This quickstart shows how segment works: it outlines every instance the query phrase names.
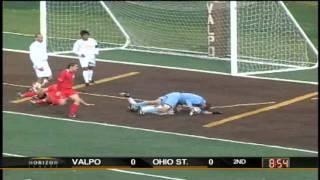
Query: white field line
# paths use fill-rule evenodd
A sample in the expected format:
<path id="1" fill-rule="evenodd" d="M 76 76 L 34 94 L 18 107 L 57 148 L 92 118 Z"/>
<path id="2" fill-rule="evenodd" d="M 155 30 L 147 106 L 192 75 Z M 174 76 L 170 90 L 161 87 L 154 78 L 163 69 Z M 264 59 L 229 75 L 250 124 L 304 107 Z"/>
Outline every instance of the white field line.
<path id="1" fill-rule="evenodd" d="M 166 176 L 155 175 L 149 174 L 138 172 L 129 171 L 117 169 L 109 169 L 109 170 L 118 172 L 131 174 L 138 175 L 153 177 L 162 179 L 175 180 L 186 180 L 184 179 L 178 178 L 174 178 Z"/>
<path id="2" fill-rule="evenodd" d="M 266 102 L 252 103 L 238 104 L 230 105 L 218 106 L 214 106 L 209 109 L 227 108 L 233 107 L 248 106 L 252 106 L 261 105 L 270 104 L 274 104 L 277 102 L 273 101 L 269 101 L 271 102 Z"/>
<path id="3" fill-rule="evenodd" d="M 264 102 L 254 103 L 236 104 L 231 105 L 217 106 L 211 107 L 211 109 L 224 108 L 236 107 L 243 106 L 254 106 L 258 105 L 273 104 L 277 102 L 272 101 L 270 102 Z M 104 97 L 116 99 L 126 100 L 129 98 L 124 97 L 109 95 L 105 94 L 87 93 L 83 92 L 79 92 L 80 94 L 91 95 L 89 96 Z M 3 85 L 5 85 L 17 87 L 31 87 L 29 86 L 16 84 L 8 83 L 4 82 Z M 143 99 L 139 99 L 135 98 L 135 100 L 140 101 L 146 101 Z"/>
<path id="4" fill-rule="evenodd" d="M 184 71 L 197 72 L 210 74 L 214 74 L 230 76 L 232 75 L 230 73 L 226 73 L 214 71 L 202 70 L 197 69 L 183 68 L 167 66 L 155 65 L 139 63 L 127 62 L 118 61 L 114 60 L 98 59 L 96 59 L 96 61 L 101 62 L 105 62 L 117 64 L 122 64 L 138 66 L 151 67 L 167 69 L 180 70 Z M 303 81 L 299 80 L 295 80 L 276 78 L 262 77 L 254 76 L 250 76 L 240 75 L 236 77 L 246 78 L 250 78 L 266 80 L 279 81 L 287 82 L 300 83 L 307 84 L 318 85 L 318 82 Z M 47 53 L 51 56 L 56 57 L 60 57 L 73 59 L 77 59 L 77 57 L 76 56 L 64 55 L 58 55 Z M 3 48 L 3 51 L 15 52 L 22 53 L 29 53 L 29 51 L 21 50 L 17 50 L 5 48 Z"/>
<path id="5" fill-rule="evenodd" d="M 139 172 L 130 171 L 117 169 L 107 169 L 105 170 L 109 170 L 111 171 L 123 173 L 135 175 L 145 176 L 158 178 L 162 179 L 173 180 L 185 180 L 185 179 L 169 177 L 167 176 L 163 176 L 150 174 Z M 19 157 L 27 157 L 27 156 L 15 154 L 9 153 L 1 153 L 6 156 Z"/>
<path id="6" fill-rule="evenodd" d="M 5 85 L 17 87 L 30 88 L 31 86 L 32 85 L 27 86 L 29 85 L 23 85 L 15 84 L 4 82 L 3 81 L 3 85 Z"/>
<path id="7" fill-rule="evenodd" d="M 14 35 L 25 36 L 33 37 L 36 35 L 32 34 L 28 34 L 20 33 L 12 32 L 8 32 L 4 31 L 3 34 L 10 34 Z"/>
<path id="8" fill-rule="evenodd" d="M 1 153 L 6 156 L 19 157 L 27 157 L 25 156 L 16 154 L 6 153 Z"/>
<path id="9" fill-rule="evenodd" d="M 133 130 L 137 130 L 141 131 L 157 133 L 162 134 L 176 135 L 177 136 L 188 137 L 208 140 L 225 142 L 241 144 L 248 145 L 258 146 L 272 148 L 287 150 L 294 151 L 304 152 L 314 154 L 318 154 L 318 152 L 316 151 L 297 148 L 286 147 L 275 145 L 271 145 L 256 143 L 239 141 L 217 138 L 212 138 L 203 136 L 186 134 L 173 132 L 162 131 L 158 130 L 141 128 L 126 126 L 112 124 L 95 122 L 91 121 L 83 121 L 65 118 L 52 117 L 48 116 L 38 115 L 25 113 L 10 111 L 3 111 L 3 113 L 13 114 L 22 115 L 47 119 L 52 120 L 65 121 L 77 123 L 87 124 L 91 124 L 110 127 L 114 127 Z"/>
<path id="10" fill-rule="evenodd" d="M 129 98 L 118 96 L 116 96 L 104 94 L 88 93 L 83 92 L 79 92 L 80 94 L 91 95 L 89 96 L 104 97 L 116 99 L 126 100 Z M 3 85 L 11 86 L 16 87 L 30 88 L 31 86 L 16 84 L 11 83 L 3 82 Z M 135 100 L 140 101 L 144 101 L 146 100 L 134 98 Z"/>

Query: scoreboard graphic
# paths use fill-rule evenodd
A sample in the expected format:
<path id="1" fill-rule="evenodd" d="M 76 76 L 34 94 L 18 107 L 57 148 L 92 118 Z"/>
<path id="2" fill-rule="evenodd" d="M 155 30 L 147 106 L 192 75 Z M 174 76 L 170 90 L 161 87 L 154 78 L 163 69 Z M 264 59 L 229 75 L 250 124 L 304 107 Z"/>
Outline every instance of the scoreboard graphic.
<path id="1" fill-rule="evenodd" d="M 84 168 L 122 168 L 126 169 L 131 168 L 148 168 L 152 169 L 161 168 L 176 168 L 180 169 L 201 168 L 215 169 L 219 168 L 232 169 L 253 169 L 251 168 L 260 169 L 275 169 L 285 168 L 289 169 L 296 168 L 307 168 L 318 169 L 318 157 L 199 157 L 195 158 L 185 157 L 169 157 L 165 158 L 151 157 L 129 157 L 117 158 L 95 157 L 3 157 L 1 163 L 1 169 L 20 168 L 71 168 L 75 168 L 79 169 Z"/>

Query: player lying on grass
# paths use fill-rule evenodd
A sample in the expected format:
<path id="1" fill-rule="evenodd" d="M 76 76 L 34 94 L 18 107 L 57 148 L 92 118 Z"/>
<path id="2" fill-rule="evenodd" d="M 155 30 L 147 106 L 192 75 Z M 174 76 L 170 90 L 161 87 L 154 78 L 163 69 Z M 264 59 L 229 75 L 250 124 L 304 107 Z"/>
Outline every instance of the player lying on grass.
<path id="1" fill-rule="evenodd" d="M 41 104 L 60 105 L 65 105 L 68 99 L 62 92 L 58 90 L 58 84 L 53 84 L 45 88 L 41 88 L 38 90 L 37 91 L 36 98 L 32 100 L 30 100 L 31 103 L 36 104 Z M 79 97 L 81 103 L 87 106 L 90 106 L 95 104 L 90 104 L 84 101 L 83 99 Z"/>
<path id="2" fill-rule="evenodd" d="M 85 102 L 84 100 L 80 98 L 79 93 L 72 88 L 73 84 L 73 80 L 75 77 L 75 73 L 78 69 L 78 65 L 74 63 L 72 63 L 68 65 L 67 69 L 63 70 L 59 75 L 57 82 L 57 83 L 52 85 L 47 88 L 43 88 L 39 87 L 34 89 L 33 93 L 36 93 L 37 98 L 39 99 L 31 100 L 31 103 L 38 104 L 43 104 L 62 105 L 66 104 L 67 99 L 71 99 L 73 102 L 70 107 L 68 117 L 72 118 L 76 117 L 76 114 L 78 111 L 80 104 L 83 104 L 87 106 L 93 105 L 95 104 L 90 104 Z M 25 95 L 29 93 L 27 93 L 22 94 Z"/>
<path id="3" fill-rule="evenodd" d="M 146 113 L 161 115 L 172 115 L 176 112 L 179 112 L 185 109 L 190 111 L 189 112 L 190 117 L 195 114 L 222 114 L 219 112 L 213 112 L 209 111 L 211 105 L 202 97 L 198 95 L 190 93 L 186 93 L 176 92 L 169 93 L 154 100 L 148 101 L 137 102 L 131 97 L 129 93 L 124 92 L 119 94 L 128 98 L 129 106 L 129 110 L 138 112 L 141 115 L 148 114 Z"/>

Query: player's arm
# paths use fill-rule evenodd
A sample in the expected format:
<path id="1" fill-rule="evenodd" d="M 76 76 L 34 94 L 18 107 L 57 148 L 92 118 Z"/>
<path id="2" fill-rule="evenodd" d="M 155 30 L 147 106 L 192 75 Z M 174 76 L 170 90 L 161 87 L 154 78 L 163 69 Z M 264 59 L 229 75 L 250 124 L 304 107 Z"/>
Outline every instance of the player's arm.
<path id="1" fill-rule="evenodd" d="M 85 57 L 83 56 L 85 55 L 81 54 L 80 47 L 80 42 L 78 41 L 76 41 L 73 46 L 73 50 L 72 50 L 74 54 L 79 55 L 77 56 Z"/>
<path id="2" fill-rule="evenodd" d="M 186 100 L 185 103 L 186 103 L 184 107 L 190 110 L 192 110 L 194 108 L 191 101 L 190 100 Z"/>
<path id="3" fill-rule="evenodd" d="M 57 79 L 57 83 L 60 84 L 60 83 L 64 82 L 65 78 L 65 71 L 61 71 L 63 72 L 60 72 Z"/>
<path id="4" fill-rule="evenodd" d="M 94 40 L 94 45 L 95 49 L 94 53 L 95 51 L 95 55 L 99 55 L 99 51 L 98 44 L 96 40 Z"/>

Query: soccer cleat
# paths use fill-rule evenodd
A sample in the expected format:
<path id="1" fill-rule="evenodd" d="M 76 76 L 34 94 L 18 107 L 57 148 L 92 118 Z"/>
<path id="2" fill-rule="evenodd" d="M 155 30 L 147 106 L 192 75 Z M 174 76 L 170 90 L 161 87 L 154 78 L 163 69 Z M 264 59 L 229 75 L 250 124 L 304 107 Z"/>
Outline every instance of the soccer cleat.
<path id="1" fill-rule="evenodd" d="M 37 101 L 35 100 L 30 100 L 30 103 L 35 104 L 37 104 Z"/>
<path id="2" fill-rule="evenodd" d="M 136 105 L 137 104 L 135 100 L 133 98 L 129 97 L 128 100 L 129 104 L 134 105 Z"/>
<path id="3" fill-rule="evenodd" d="M 68 114 L 68 117 L 71 118 L 77 118 L 77 115 L 75 114 Z"/>
<path id="4" fill-rule="evenodd" d="M 217 111 L 213 111 L 212 113 L 213 115 L 218 114 L 222 114 L 222 112 Z"/>
<path id="5" fill-rule="evenodd" d="M 139 110 L 136 108 L 137 107 L 131 104 L 128 106 L 129 111 L 133 112 L 137 112 Z"/>
<path id="6" fill-rule="evenodd" d="M 93 84 L 96 82 L 93 80 L 91 80 L 90 83 Z"/>
<path id="7" fill-rule="evenodd" d="M 17 97 L 22 98 L 23 98 L 23 94 L 20 92 L 18 92 L 17 95 Z"/>
<path id="8" fill-rule="evenodd" d="M 131 97 L 130 93 L 126 92 L 122 92 L 118 94 L 121 96 L 126 97 L 128 98 Z"/>
<path id="9" fill-rule="evenodd" d="M 47 104 L 49 103 L 45 100 L 47 99 L 32 99 L 31 98 L 30 103 L 35 104 L 39 104 L 39 105 L 43 104 Z"/>
<path id="10" fill-rule="evenodd" d="M 174 115 L 175 113 L 173 109 L 171 109 L 166 113 L 169 115 Z"/>
<path id="11" fill-rule="evenodd" d="M 144 114 L 144 112 L 143 112 L 141 107 L 139 107 L 138 110 L 138 114 L 143 116 Z"/>
<path id="12" fill-rule="evenodd" d="M 86 88 L 87 87 L 91 85 L 89 83 L 85 83 Z"/>

